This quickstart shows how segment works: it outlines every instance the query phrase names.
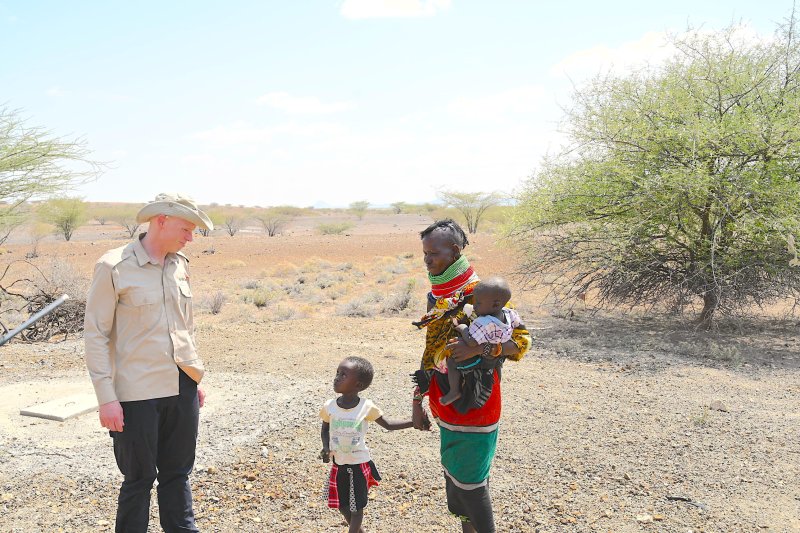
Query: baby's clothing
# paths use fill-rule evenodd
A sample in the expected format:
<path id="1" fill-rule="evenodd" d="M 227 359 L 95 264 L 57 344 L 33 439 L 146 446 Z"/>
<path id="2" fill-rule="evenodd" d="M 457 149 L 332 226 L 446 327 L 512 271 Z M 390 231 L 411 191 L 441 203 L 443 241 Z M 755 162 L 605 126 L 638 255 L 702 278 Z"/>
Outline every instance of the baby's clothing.
<path id="1" fill-rule="evenodd" d="M 503 307 L 502 309 L 505 319 L 505 323 L 490 315 L 478 316 L 470 325 L 468 330 L 469 336 L 479 344 L 489 343 L 492 344 L 500 344 L 508 341 L 512 339 L 513 330 L 521 324 L 521 320 L 518 314 L 515 310 Z"/>

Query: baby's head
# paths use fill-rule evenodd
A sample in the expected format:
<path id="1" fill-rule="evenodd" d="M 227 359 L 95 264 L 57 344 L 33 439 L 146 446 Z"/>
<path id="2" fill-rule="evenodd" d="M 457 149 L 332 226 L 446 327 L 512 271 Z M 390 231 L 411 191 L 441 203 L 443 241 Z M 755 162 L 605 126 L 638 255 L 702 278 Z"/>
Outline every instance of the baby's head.
<path id="1" fill-rule="evenodd" d="M 480 281 L 473 291 L 473 309 L 476 315 L 480 316 L 493 315 L 497 314 L 508 302 L 511 298 L 511 291 L 506 281 L 499 277 L 494 277 Z"/>
<path id="2" fill-rule="evenodd" d="M 368 388 L 372 381 L 374 374 L 374 370 L 370 362 L 362 357 L 352 356 L 345 358 L 338 366 L 334 383 L 334 391 L 343 394 L 356 394 Z"/>

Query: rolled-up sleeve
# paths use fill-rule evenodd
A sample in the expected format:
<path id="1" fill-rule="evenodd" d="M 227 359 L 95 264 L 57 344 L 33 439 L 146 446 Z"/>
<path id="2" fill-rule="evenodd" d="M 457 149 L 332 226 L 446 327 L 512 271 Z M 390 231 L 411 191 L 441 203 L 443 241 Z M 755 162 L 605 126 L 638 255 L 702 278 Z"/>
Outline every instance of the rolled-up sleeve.
<path id="1" fill-rule="evenodd" d="M 117 302 L 117 297 L 114 285 L 112 269 L 107 263 L 101 261 L 96 264 L 92 282 L 87 299 L 84 326 L 85 354 L 87 367 L 100 405 L 113 401 L 117 399 L 112 380 L 113 369 L 112 356 L 112 343 L 111 338 Z"/>

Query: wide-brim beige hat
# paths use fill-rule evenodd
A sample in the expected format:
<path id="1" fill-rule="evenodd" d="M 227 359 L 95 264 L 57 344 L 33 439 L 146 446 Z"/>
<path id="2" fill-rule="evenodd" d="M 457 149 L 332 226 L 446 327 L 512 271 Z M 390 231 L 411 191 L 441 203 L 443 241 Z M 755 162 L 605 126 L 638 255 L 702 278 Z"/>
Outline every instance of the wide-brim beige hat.
<path id="1" fill-rule="evenodd" d="M 162 214 L 170 216 L 178 217 L 191 222 L 197 226 L 206 230 L 213 230 L 213 224 L 209 217 L 202 211 L 192 199 L 184 195 L 177 193 L 161 193 L 156 196 L 155 200 L 144 206 L 137 214 L 137 222 L 142 223 L 146 222 L 155 217 Z"/>

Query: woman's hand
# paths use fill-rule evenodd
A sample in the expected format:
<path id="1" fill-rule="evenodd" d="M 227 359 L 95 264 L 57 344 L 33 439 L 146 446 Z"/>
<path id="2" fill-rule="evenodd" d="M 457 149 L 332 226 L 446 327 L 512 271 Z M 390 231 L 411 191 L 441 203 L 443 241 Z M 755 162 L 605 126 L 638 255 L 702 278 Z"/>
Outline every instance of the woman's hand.
<path id="1" fill-rule="evenodd" d="M 414 429 L 426 431 L 430 431 L 431 427 L 430 421 L 420 401 L 412 401 L 412 422 Z"/>
<path id="2" fill-rule="evenodd" d="M 446 349 L 450 351 L 452 359 L 457 362 L 463 361 L 475 356 L 481 355 L 483 352 L 483 346 L 479 345 L 474 347 L 469 346 L 462 338 L 451 338 L 446 345 Z"/>

